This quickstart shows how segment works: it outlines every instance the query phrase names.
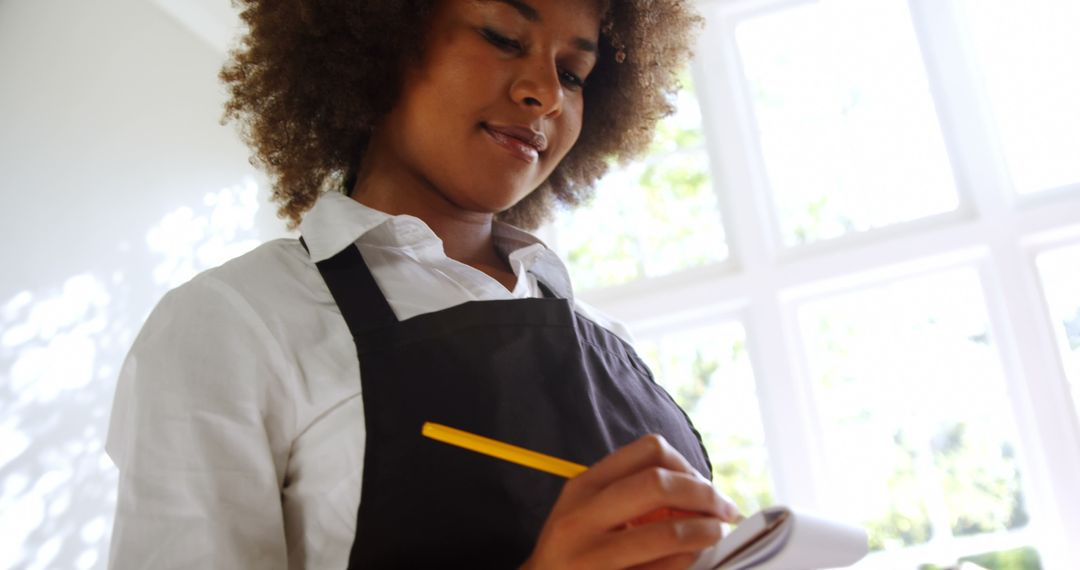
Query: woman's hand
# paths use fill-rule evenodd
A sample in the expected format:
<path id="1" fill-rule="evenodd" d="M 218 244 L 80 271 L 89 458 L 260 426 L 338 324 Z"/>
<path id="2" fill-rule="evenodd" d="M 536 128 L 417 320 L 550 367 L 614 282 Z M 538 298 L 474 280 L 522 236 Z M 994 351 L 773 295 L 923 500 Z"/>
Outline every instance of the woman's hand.
<path id="1" fill-rule="evenodd" d="M 522 570 L 647 568 L 651 569 L 686 568 L 696 559 L 700 551 L 716 542 L 722 535 L 721 522 L 734 522 L 738 514 L 736 507 L 724 498 L 672 447 L 659 435 L 647 435 L 607 456 L 587 471 L 567 482 L 542 529 L 533 553 L 523 566 Z M 640 525 L 626 524 L 663 507 L 700 513 L 699 517 L 666 519 Z"/>

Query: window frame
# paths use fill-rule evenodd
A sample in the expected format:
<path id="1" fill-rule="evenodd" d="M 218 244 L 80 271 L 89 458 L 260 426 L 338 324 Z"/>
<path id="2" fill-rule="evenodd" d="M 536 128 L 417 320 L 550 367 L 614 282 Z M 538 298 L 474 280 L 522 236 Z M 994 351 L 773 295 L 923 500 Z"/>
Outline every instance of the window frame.
<path id="1" fill-rule="evenodd" d="M 624 321 L 634 332 L 654 336 L 666 330 L 721 320 L 738 320 L 743 324 L 755 378 L 777 501 L 810 509 L 836 512 L 836 501 L 827 493 L 824 447 L 796 317 L 799 305 L 810 298 L 957 266 L 975 266 L 983 286 L 992 337 L 1002 365 L 1019 438 L 1019 455 L 1032 523 L 1015 533 L 958 538 L 870 556 L 866 566 L 888 566 L 976 552 L 985 545 L 1022 544 L 1033 537 L 1045 568 L 1080 566 L 1080 547 L 1066 538 L 1080 535 L 1080 512 L 1063 506 L 1080 504 L 1080 431 L 1034 259 L 1048 249 L 1080 242 L 1080 184 L 1024 195 L 1013 192 L 989 106 L 959 14 L 959 0 L 906 0 L 957 188 L 959 207 L 955 211 L 805 245 L 784 247 L 773 212 L 749 97 L 733 32 L 740 20 L 814 0 L 698 0 L 696 4 L 707 20 L 691 67 L 701 107 L 706 146 L 730 255 L 712 265 L 580 293 L 581 299 Z"/>

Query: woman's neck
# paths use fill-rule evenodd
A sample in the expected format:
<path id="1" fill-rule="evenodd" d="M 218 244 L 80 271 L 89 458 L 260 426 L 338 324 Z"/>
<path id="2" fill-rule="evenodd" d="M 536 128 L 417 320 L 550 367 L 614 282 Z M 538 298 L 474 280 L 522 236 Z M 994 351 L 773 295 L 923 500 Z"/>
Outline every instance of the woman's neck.
<path id="1" fill-rule="evenodd" d="M 392 215 L 410 215 L 423 220 L 443 243 L 444 251 L 447 256 L 486 273 L 500 282 L 509 290 L 513 290 L 516 279 L 510 266 L 495 248 L 492 230 L 494 215 L 490 213 L 468 211 L 452 203 L 426 181 L 417 179 L 407 173 L 381 168 L 369 170 L 360 174 L 350 196 L 364 205 Z"/>

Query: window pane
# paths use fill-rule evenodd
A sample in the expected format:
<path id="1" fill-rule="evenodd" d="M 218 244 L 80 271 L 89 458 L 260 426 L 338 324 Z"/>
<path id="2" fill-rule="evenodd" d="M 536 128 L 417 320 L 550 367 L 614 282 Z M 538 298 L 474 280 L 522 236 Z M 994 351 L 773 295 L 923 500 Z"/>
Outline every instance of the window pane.
<path id="1" fill-rule="evenodd" d="M 760 143 L 784 244 L 791 245 L 816 241 L 954 210 L 958 205 L 952 174 L 905 0 L 824 0 L 745 20 L 736 29 L 736 37 L 751 95 Z"/>
<path id="2" fill-rule="evenodd" d="M 1080 244 L 1051 251 L 1038 255 L 1037 262 L 1051 316 L 1059 341 L 1059 350 L 1066 375 L 1070 382 L 1073 399 L 1078 415 L 1080 415 Z"/>
<path id="3" fill-rule="evenodd" d="M 963 4 L 976 52 L 1015 191 L 1026 193 L 1080 183 L 1080 64 L 1080 2 L 1072 0 L 966 0 Z"/>
<path id="4" fill-rule="evenodd" d="M 681 331 L 638 344 L 643 358 L 648 362 L 658 381 L 687 412 L 702 436 L 710 455 L 713 466 L 714 482 L 721 491 L 731 497 L 746 514 L 773 503 L 772 486 L 768 472 L 764 438 L 753 374 L 746 348 L 745 332 L 739 323 L 729 323 Z"/>
<path id="5" fill-rule="evenodd" d="M 684 87 L 676 102 L 677 112 L 660 123 L 649 155 L 644 161 L 613 171 L 598 184 L 594 200 L 586 206 L 560 214 L 555 223 L 559 249 L 567 261 L 576 286 L 581 290 L 620 284 L 644 277 L 658 276 L 722 260 L 727 257 L 728 251 L 704 144 L 700 111 L 690 78 L 687 72 L 682 79 Z"/>
<path id="6" fill-rule="evenodd" d="M 801 307 L 799 315 L 835 489 L 865 519 L 874 549 L 886 549 L 1022 527 L 1028 518 L 1020 483 L 1014 431 L 1002 371 L 991 336 L 980 283 L 974 270 L 966 269 L 904 280 L 811 302 Z"/>
<path id="7" fill-rule="evenodd" d="M 960 564 L 951 564 L 947 566 L 942 566 L 935 564 L 924 564 L 919 566 L 917 570 L 975 570 L 982 568 L 993 570 L 1040 570 L 1042 566 L 1038 553 L 1033 547 L 1023 547 L 1015 549 L 1005 550 L 962 557 L 959 561 Z M 964 561 L 971 564 L 963 565 Z"/>

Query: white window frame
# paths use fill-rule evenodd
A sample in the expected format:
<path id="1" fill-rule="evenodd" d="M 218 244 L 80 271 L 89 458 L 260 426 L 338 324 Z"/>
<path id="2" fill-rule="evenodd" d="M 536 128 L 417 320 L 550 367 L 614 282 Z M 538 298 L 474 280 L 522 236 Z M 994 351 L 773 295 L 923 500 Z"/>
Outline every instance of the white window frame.
<path id="1" fill-rule="evenodd" d="M 973 553 L 1019 546 L 1033 536 L 1045 568 L 1080 568 L 1080 543 L 1067 538 L 1080 535 L 1080 430 L 1034 261 L 1039 252 L 1080 241 L 1080 185 L 1020 196 L 1012 191 L 986 99 L 960 21 L 957 0 L 907 0 L 961 203 L 953 212 L 802 246 L 784 247 L 773 211 L 749 96 L 736 49 L 734 30 L 739 21 L 762 12 L 783 9 L 812 0 L 698 0 L 697 5 L 707 19 L 692 70 L 703 117 L 707 149 L 730 252 L 728 260 L 709 266 L 580 293 L 584 300 L 626 322 L 639 337 L 722 320 L 736 320 L 744 324 L 757 387 L 777 501 L 827 512 L 837 499 L 828 496 L 822 439 L 796 317 L 800 304 L 819 296 L 951 267 L 968 266 L 978 269 L 987 301 L 993 342 L 999 353 L 1018 434 L 1025 495 L 1032 522 L 1019 533 L 954 539 L 870 557 L 864 566 L 906 567 L 956 552 Z"/>

